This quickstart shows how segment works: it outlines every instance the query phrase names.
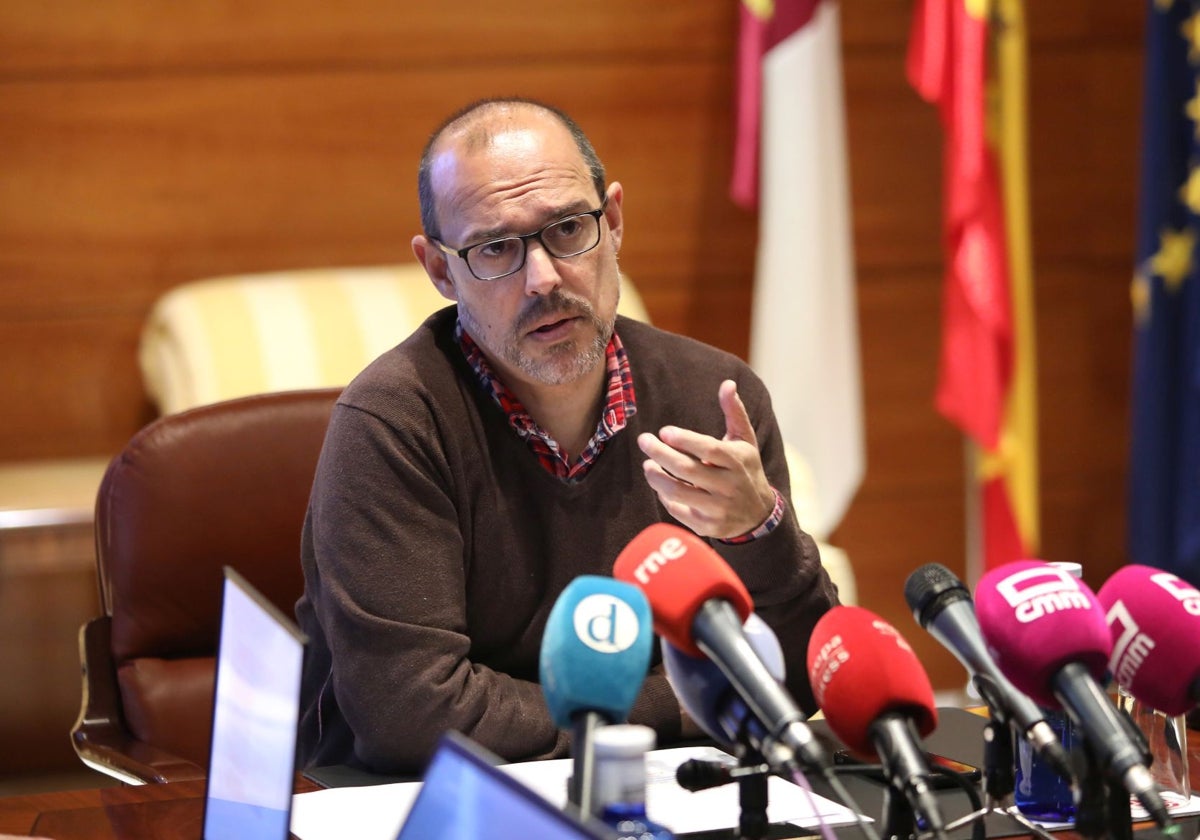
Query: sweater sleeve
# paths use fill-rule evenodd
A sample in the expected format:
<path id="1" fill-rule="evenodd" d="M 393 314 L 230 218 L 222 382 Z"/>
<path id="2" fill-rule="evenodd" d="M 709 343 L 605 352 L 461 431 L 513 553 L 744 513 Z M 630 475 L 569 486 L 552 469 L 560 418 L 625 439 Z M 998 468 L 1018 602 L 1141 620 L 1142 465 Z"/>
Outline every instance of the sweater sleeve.
<path id="1" fill-rule="evenodd" d="M 510 761 L 566 756 L 569 742 L 552 722 L 539 685 L 471 662 L 466 608 L 463 537 L 449 488 L 449 474 L 439 459 L 428 423 L 405 424 L 401 432 L 361 409 L 337 406 L 317 471 L 304 547 L 308 597 L 329 649 L 331 665 L 329 677 L 338 707 L 352 733 L 354 758 L 377 772 L 410 772 L 423 766 L 442 730 L 455 728 Z"/>

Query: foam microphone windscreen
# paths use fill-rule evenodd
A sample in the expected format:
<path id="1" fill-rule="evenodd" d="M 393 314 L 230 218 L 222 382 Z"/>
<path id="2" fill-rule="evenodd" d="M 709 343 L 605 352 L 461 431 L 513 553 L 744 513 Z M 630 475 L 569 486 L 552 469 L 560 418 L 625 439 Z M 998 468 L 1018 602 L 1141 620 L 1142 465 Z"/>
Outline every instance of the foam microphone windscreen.
<path id="1" fill-rule="evenodd" d="M 808 674 L 815 697 L 831 730 L 857 755 L 868 760 L 876 757 L 870 734 L 871 724 L 886 712 L 901 712 L 912 718 L 922 738 L 932 732 L 937 726 L 936 705 L 930 680 L 909 644 L 893 626 L 871 611 L 856 606 L 834 606 L 818 621 L 811 635 L 807 654 Z"/>
<path id="2" fill-rule="evenodd" d="M 649 668 L 653 644 L 650 609 L 644 594 L 635 586 L 610 578 L 598 576 L 581 576 L 574 579 L 563 591 L 550 612 L 540 651 L 540 681 L 550 713 L 559 728 L 569 728 L 574 717 L 581 712 L 597 712 L 612 724 L 626 721 Z"/>
<path id="3" fill-rule="evenodd" d="M 697 657 L 704 656 L 693 637 L 692 626 L 697 612 L 705 602 L 715 599 L 731 602 L 743 622 L 753 610 L 752 599 L 736 572 L 703 540 L 683 528 L 665 523 L 655 523 L 643 530 L 621 552 L 614 564 L 613 577 L 637 585 L 648 598 L 653 613 L 655 630 L 683 652 Z"/>
<path id="4" fill-rule="evenodd" d="M 1117 682 L 1138 700 L 1169 716 L 1185 713 L 1197 702 L 1196 692 L 1200 689 L 1200 591 L 1174 574 L 1148 566 L 1128 565 L 1112 575 L 1100 589 L 1097 596 L 1106 613 L 1113 643 L 1109 666 Z"/>
<path id="5" fill-rule="evenodd" d="M 1073 662 L 1083 664 L 1097 681 L 1103 686 L 1112 644 L 1104 613 L 1093 592 L 1067 570 L 1039 560 L 1021 560 L 992 569 L 979 580 L 975 595 L 976 614 L 990 653 L 1003 674 L 1021 691 L 1044 707 L 1054 709 L 1062 707 L 1053 692 L 1053 678 L 1064 665 Z"/>

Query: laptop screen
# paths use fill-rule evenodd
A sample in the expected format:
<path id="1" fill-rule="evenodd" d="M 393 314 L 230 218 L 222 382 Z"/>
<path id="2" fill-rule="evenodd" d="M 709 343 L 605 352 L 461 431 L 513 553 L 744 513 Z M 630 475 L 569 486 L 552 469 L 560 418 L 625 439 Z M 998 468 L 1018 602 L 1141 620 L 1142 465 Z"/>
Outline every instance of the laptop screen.
<path id="1" fill-rule="evenodd" d="M 233 569 L 226 567 L 216 674 L 212 736 L 202 837 L 207 840 L 288 840 L 289 822 L 294 780 L 301 677 L 305 639 L 295 625 Z"/>
<path id="2" fill-rule="evenodd" d="M 444 734 L 424 776 L 421 789 L 401 829 L 397 840 L 524 840 L 531 837 L 540 840 L 605 840 L 615 836 L 597 821 L 585 823 L 572 814 L 560 809 L 495 766 L 499 759 L 460 733 L 450 731 Z"/>

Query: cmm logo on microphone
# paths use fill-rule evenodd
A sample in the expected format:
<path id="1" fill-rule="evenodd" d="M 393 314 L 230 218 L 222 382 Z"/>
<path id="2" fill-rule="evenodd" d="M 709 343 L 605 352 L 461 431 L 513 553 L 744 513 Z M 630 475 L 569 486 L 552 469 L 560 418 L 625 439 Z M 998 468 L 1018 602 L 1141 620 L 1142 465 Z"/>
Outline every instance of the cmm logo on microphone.
<path id="1" fill-rule="evenodd" d="M 1183 609 L 1192 616 L 1200 616 L 1200 591 L 1187 582 L 1175 575 L 1167 572 L 1161 572 L 1150 575 L 1150 581 L 1180 602 Z"/>
<path id="2" fill-rule="evenodd" d="M 619 653 L 631 647 L 639 637 L 640 627 L 637 615 L 633 608 L 624 600 L 609 594 L 597 593 L 583 598 L 575 607 L 573 614 L 573 624 L 577 638 L 590 648 L 604 654 Z"/>
<path id="3" fill-rule="evenodd" d="M 1106 620 L 1114 637 L 1114 643 L 1109 662 L 1109 668 L 1119 685 L 1128 686 L 1136 677 L 1138 671 L 1156 645 L 1155 641 L 1141 629 L 1122 600 L 1116 600 L 1107 613 Z"/>
<path id="4" fill-rule="evenodd" d="M 1067 571 L 1048 565 L 1023 569 L 1008 576 L 997 583 L 995 589 L 1013 609 L 1016 619 L 1021 623 L 1030 623 L 1050 614 L 1073 609 L 1092 609 L 1092 604 L 1079 587 L 1078 581 Z"/>

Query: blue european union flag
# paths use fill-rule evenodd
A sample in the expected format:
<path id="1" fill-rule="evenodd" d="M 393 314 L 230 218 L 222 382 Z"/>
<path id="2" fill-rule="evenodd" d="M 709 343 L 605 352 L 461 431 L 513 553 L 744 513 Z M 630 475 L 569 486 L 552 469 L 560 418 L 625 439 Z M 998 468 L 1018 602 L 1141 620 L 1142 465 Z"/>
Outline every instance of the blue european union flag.
<path id="1" fill-rule="evenodd" d="M 1129 514 L 1130 553 L 1133 561 L 1169 570 L 1200 587 L 1200 255 L 1197 251 L 1200 229 L 1200 0 L 1177 0 L 1168 4 L 1148 0 L 1137 258 L 1132 294 L 1135 309 Z"/>

